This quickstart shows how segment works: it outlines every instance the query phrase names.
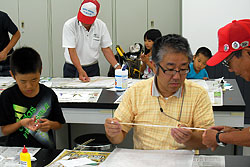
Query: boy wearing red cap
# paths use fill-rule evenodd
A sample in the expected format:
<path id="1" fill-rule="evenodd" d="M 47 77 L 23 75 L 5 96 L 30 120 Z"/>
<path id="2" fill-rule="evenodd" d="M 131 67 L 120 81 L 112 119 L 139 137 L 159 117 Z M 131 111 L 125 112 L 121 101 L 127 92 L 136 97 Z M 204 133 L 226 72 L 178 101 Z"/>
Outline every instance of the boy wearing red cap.
<path id="1" fill-rule="evenodd" d="M 227 67 L 230 72 L 235 72 L 235 74 L 240 76 L 246 80 L 246 81 L 250 81 L 250 19 L 242 19 L 244 20 L 233 21 L 220 29 L 219 29 L 218 33 L 219 47 L 218 51 L 212 58 L 207 61 L 207 65 L 213 66 L 221 62 Z M 209 130 L 206 130 L 203 135 L 203 144 L 212 149 L 212 151 L 215 150 L 218 145 L 222 146 L 226 144 L 233 144 L 243 146 L 250 146 L 250 128 L 245 128 L 241 130 L 235 129 L 231 127 L 221 126 L 217 126 L 215 127 L 210 127 Z"/>
<path id="2" fill-rule="evenodd" d="M 79 8 L 78 15 L 72 18 L 65 22 L 63 29 L 63 34 L 62 45 L 65 49 L 64 55 L 65 61 L 63 72 L 64 77 L 77 77 L 84 82 L 90 81 L 89 76 L 100 76 L 99 64 L 98 66 L 99 51 L 100 47 L 105 57 L 111 65 L 115 68 L 121 68 L 119 64 L 116 60 L 112 51 L 110 47 L 112 43 L 108 30 L 105 23 L 96 17 L 99 13 L 100 5 L 97 0 L 84 0 Z"/>

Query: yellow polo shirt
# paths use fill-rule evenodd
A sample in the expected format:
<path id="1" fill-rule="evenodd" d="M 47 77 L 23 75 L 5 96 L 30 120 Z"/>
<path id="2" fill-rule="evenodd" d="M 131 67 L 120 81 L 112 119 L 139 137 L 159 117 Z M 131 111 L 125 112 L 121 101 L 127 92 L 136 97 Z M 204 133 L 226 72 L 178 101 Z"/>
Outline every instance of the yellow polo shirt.
<path id="1" fill-rule="evenodd" d="M 152 78 L 138 82 L 126 91 L 123 98 L 114 115 L 120 122 L 131 123 L 146 124 L 159 125 L 178 126 L 178 124 L 184 124 L 188 127 L 207 128 L 214 125 L 214 117 L 210 99 L 206 90 L 197 84 L 189 80 L 185 80 L 184 85 L 184 89 L 180 88 L 175 94 L 165 99 L 157 90 L 154 77 Z M 177 143 L 171 135 L 171 128 L 162 127 L 134 126 L 134 132 L 133 136 L 134 146 L 135 149 L 157 150 L 166 149 L 185 149 L 185 145 Z M 127 132 L 133 127 L 129 125 L 122 125 L 122 130 Z M 160 105 L 163 110 L 167 115 L 164 115 L 160 110 Z"/>

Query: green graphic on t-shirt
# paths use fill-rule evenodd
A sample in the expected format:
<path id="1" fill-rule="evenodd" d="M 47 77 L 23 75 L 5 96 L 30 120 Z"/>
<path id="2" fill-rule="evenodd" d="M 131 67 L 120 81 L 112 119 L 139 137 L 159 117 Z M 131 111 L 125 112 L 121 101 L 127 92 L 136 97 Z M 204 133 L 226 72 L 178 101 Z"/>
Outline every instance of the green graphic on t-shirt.
<path id="1" fill-rule="evenodd" d="M 13 104 L 13 108 L 15 112 L 15 114 L 16 122 L 20 121 L 23 115 L 27 110 L 27 108 L 25 107 L 20 106 L 15 104 Z"/>
<path id="2" fill-rule="evenodd" d="M 46 112 L 49 108 L 50 107 L 48 103 L 45 103 L 44 105 L 44 109 L 41 109 L 36 116 L 37 119 L 43 118 L 42 117 Z"/>
<path id="3" fill-rule="evenodd" d="M 15 112 L 16 122 L 20 122 L 19 121 L 26 118 L 30 118 L 34 117 L 34 113 L 38 112 L 36 108 L 31 106 L 29 110 L 27 112 L 27 108 L 25 107 L 20 106 L 15 104 L 13 104 L 13 108 Z M 43 116 L 50 107 L 48 103 L 46 103 L 42 106 L 45 108 L 41 108 L 39 112 L 36 114 L 36 118 L 39 119 Z M 22 127 L 19 128 L 19 130 L 21 133 L 22 131 L 24 136 L 27 140 L 28 139 L 29 129 L 26 128 L 22 126 Z M 44 136 L 43 134 L 43 137 L 48 138 L 48 136 Z"/>

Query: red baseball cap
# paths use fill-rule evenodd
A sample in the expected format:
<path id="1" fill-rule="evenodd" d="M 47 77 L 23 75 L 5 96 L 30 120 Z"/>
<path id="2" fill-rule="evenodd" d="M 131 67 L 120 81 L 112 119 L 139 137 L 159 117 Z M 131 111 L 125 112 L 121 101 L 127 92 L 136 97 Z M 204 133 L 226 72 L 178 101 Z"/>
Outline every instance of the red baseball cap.
<path id="1" fill-rule="evenodd" d="M 226 58 L 233 52 L 239 50 L 240 50 L 248 46 L 250 46 L 250 19 L 244 19 L 242 20 L 235 20 L 223 27 L 218 30 L 218 39 L 219 41 L 218 52 L 207 61 L 207 65 L 212 66 L 214 66 L 218 64 Z"/>
<path id="2" fill-rule="evenodd" d="M 79 9 L 78 16 L 77 14 L 77 19 L 81 22 L 85 24 L 93 24 L 99 12 L 100 6 L 100 5 L 97 0 L 84 0 L 81 5 Z"/>

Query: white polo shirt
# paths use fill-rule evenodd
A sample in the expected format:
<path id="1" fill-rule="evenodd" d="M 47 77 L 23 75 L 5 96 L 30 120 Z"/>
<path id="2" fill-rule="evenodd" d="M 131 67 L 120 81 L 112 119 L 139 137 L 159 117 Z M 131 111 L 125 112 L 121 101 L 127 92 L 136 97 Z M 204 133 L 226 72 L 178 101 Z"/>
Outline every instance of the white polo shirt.
<path id="1" fill-rule="evenodd" d="M 111 46 L 112 44 L 111 38 L 105 23 L 99 19 L 96 19 L 94 23 L 92 25 L 89 31 L 77 20 L 77 17 L 73 17 L 65 22 L 63 29 L 62 43 L 62 47 L 66 48 L 65 49 L 64 55 L 67 63 L 73 64 L 70 58 L 69 51 L 68 53 L 68 48 L 76 48 L 76 51 L 80 61 L 80 64 L 83 66 L 92 64 L 98 60 L 99 56 L 99 52 L 100 48 L 106 48 Z"/>

